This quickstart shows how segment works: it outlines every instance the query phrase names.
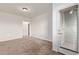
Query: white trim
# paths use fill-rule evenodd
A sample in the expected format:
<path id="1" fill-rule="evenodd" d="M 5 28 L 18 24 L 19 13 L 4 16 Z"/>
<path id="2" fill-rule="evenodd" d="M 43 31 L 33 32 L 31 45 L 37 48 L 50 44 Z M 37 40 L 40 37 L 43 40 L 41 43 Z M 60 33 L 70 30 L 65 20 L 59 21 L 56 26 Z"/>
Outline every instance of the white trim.
<path id="1" fill-rule="evenodd" d="M 40 39 L 43 40 L 49 41 L 52 42 L 52 40 L 48 40 L 48 39 L 41 37 L 31 35 L 33 36 L 30 37 L 35 37 Z"/>

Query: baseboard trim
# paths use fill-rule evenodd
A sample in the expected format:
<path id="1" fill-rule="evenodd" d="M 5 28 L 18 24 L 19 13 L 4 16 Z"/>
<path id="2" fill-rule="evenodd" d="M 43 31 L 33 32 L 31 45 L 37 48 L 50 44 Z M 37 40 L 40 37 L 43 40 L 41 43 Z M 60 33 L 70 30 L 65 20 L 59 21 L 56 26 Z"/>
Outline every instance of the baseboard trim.
<path id="1" fill-rule="evenodd" d="M 11 37 L 6 39 L 0 40 L 0 42 L 11 41 L 9 40 L 14 40 L 19 39 L 24 37 L 20 36 L 17 36 L 19 37 Z M 0 39 L 1 39 L 1 38 L 0 37 Z"/>
<path id="2" fill-rule="evenodd" d="M 62 55 L 67 55 L 62 53 L 60 53 L 62 52 L 56 52 Z"/>
<path id="3" fill-rule="evenodd" d="M 77 53 L 79 52 L 68 49 L 64 47 L 60 47 L 60 48 L 68 50 L 73 52 Z"/>
<path id="4" fill-rule="evenodd" d="M 31 37 L 40 38 L 38 39 L 47 41 L 52 42 L 52 40 L 45 40 L 45 38 L 41 38 L 36 36 L 29 36 Z"/>

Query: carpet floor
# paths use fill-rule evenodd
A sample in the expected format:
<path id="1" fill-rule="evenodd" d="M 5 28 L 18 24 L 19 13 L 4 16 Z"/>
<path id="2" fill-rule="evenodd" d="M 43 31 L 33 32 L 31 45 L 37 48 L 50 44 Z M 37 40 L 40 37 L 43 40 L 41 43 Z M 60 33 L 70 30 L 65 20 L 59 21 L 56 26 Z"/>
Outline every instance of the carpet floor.
<path id="1" fill-rule="evenodd" d="M 38 38 L 32 37 L 24 37 L 26 38 L 21 38 L 13 40 L 6 41 L 2 42 L 0 42 L 0 55 L 59 55 L 59 53 L 52 51 L 52 43 L 48 41 L 42 40 Z"/>

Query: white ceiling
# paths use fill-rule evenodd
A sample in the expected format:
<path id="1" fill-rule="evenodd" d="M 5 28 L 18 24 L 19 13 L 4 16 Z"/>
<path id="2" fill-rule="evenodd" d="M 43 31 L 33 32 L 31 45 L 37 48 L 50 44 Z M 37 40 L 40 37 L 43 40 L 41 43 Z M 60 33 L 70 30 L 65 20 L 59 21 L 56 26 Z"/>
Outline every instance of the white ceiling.
<path id="1" fill-rule="evenodd" d="M 59 8 L 68 7 L 66 6 L 70 7 L 69 6 L 77 5 L 77 3 L 53 3 L 53 8 L 56 9 L 54 8 Z M 62 7 L 62 6 L 63 6 L 64 7 Z"/>
<path id="2" fill-rule="evenodd" d="M 33 18 L 41 14 L 49 12 L 52 12 L 51 8 L 52 10 L 52 4 L 50 3 L 0 3 L 0 12 L 3 12 L 1 11 L 6 12 L 18 15 L 23 16 L 30 18 Z M 26 12 L 24 12 L 20 9 L 24 7 L 25 7 L 26 7 L 30 9 L 30 11 Z"/>

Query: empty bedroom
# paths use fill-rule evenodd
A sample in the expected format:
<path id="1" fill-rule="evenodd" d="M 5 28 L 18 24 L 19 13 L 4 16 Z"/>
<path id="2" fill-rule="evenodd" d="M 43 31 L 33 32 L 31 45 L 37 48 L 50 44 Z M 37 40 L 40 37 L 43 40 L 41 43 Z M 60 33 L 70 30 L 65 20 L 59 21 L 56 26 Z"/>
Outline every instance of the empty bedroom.
<path id="1" fill-rule="evenodd" d="M 17 54 L 18 56 L 18 54 L 33 55 L 48 54 L 46 55 L 51 54 L 57 54 L 57 53 L 52 51 L 52 3 L 1 3 L 0 6 L 0 54 L 9 54 L 9 55 L 13 54 Z"/>

